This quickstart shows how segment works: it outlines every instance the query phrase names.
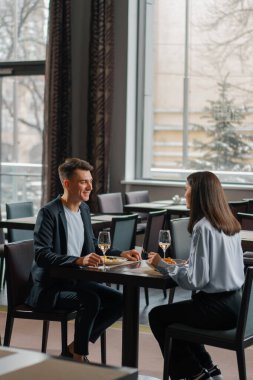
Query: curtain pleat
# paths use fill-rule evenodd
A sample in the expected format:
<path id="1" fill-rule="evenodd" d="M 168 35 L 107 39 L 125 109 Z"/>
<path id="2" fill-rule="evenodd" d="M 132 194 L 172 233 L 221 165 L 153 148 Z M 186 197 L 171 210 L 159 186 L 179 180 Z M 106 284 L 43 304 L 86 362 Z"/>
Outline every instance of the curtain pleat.
<path id="1" fill-rule="evenodd" d="M 42 181 L 43 185 L 42 204 L 46 203 L 62 192 L 62 187 L 59 180 L 58 173 L 58 167 L 66 158 L 71 156 L 72 151 L 71 142 L 71 126 L 72 122 L 71 117 L 72 104 L 71 65 L 71 0 L 51 0 L 49 14 L 48 39 L 46 59 L 45 90 L 45 120 L 43 142 L 43 170 Z"/>
<path id="2" fill-rule="evenodd" d="M 50 5 L 49 25 L 46 68 L 45 105 L 45 120 L 43 150 L 43 190 L 42 205 L 63 191 L 57 173 L 59 164 L 72 155 L 71 122 L 72 101 L 71 68 L 71 0 L 51 0 Z M 87 118 L 88 122 L 87 139 L 86 143 L 88 155 L 87 159 L 94 167 L 93 175 L 94 181 L 94 189 L 89 203 L 93 212 L 97 210 L 96 194 L 108 192 L 109 188 L 110 133 L 112 109 L 113 67 L 113 0 L 91 0 L 89 64 L 88 93 L 88 111 Z"/>
<path id="3" fill-rule="evenodd" d="M 113 72 L 113 0 L 92 0 L 91 21 L 90 53 L 89 70 L 88 107 L 88 132 L 87 136 L 88 160 L 94 166 L 93 177 L 93 182 L 94 186 L 91 198 L 89 203 L 92 211 L 97 211 L 97 205 L 96 198 L 97 194 L 109 192 L 109 170 L 110 148 L 110 132 L 112 108 Z"/>

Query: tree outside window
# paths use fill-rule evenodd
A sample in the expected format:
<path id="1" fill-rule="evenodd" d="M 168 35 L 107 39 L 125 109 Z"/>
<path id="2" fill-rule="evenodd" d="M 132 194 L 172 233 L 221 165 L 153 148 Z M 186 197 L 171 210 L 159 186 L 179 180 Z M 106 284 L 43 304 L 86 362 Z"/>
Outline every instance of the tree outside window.
<path id="1" fill-rule="evenodd" d="M 146 40 L 146 49 L 150 49 L 153 61 L 152 76 L 147 74 L 146 81 L 152 79 L 152 137 L 151 162 L 149 175 L 151 178 L 184 180 L 187 172 L 195 168 L 219 171 L 220 178 L 226 182 L 253 183 L 253 140 L 253 108 L 252 99 L 253 77 L 252 73 L 253 35 L 253 8 L 247 0 L 225 0 L 221 1 L 211 0 L 156 0 L 153 4 L 153 42 Z M 144 147 L 149 146 L 149 142 L 144 140 Z M 224 111 L 227 119 L 222 120 Z M 144 114 L 150 110 L 144 108 Z M 214 141 L 218 135 L 220 141 Z M 144 104 L 151 105 L 144 100 Z"/>

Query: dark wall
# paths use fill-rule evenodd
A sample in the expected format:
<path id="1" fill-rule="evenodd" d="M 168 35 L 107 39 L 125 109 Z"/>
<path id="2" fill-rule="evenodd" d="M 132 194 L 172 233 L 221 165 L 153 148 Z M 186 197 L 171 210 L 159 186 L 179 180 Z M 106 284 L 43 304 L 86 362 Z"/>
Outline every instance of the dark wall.
<path id="1" fill-rule="evenodd" d="M 87 139 L 87 97 L 88 75 L 89 40 L 90 28 L 90 12 L 91 0 L 72 0 L 72 87 L 73 91 L 72 98 L 73 103 L 72 126 L 73 156 L 79 157 L 87 160 L 86 137 Z"/>
<path id="2" fill-rule="evenodd" d="M 115 41 L 114 80 L 113 84 L 114 88 L 111 133 L 110 166 L 110 191 L 120 191 L 122 188 L 120 181 L 124 178 L 125 156 L 125 136 L 126 114 L 126 81 L 127 59 L 127 13 L 128 1 L 124 0 L 117 0 L 114 2 L 115 20 Z M 72 118 L 73 122 L 73 131 L 72 135 L 73 145 L 73 156 L 87 159 L 86 149 L 87 112 L 87 89 L 89 45 L 90 25 L 90 12 L 91 0 L 72 0 L 72 32 L 73 50 L 72 54 L 73 58 L 72 64 L 73 92 L 73 114 Z"/>
<path id="3" fill-rule="evenodd" d="M 111 141 L 110 179 L 110 191 L 122 191 L 122 186 L 119 182 L 124 179 L 125 169 L 125 146 L 126 124 L 126 102 L 127 80 L 127 35 L 128 31 L 127 27 L 128 21 L 127 14 L 128 16 L 128 1 L 124 0 L 117 0 L 114 2 L 115 20 L 115 31 L 114 29 L 115 42 L 114 79 L 113 113 L 112 118 Z"/>

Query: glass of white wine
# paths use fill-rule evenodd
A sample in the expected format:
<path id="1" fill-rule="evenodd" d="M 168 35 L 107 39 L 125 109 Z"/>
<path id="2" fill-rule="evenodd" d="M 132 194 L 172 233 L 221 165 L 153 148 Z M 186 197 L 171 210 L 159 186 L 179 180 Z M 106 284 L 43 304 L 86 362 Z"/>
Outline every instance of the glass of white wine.
<path id="1" fill-rule="evenodd" d="M 106 270 L 105 259 L 105 254 L 110 248 L 111 244 L 111 240 L 110 233 L 109 231 L 100 231 L 98 237 L 98 246 L 101 250 L 103 254 L 103 268 L 104 272 Z"/>
<path id="2" fill-rule="evenodd" d="M 159 233 L 159 246 L 162 248 L 164 256 L 165 259 L 165 255 L 166 251 L 169 247 L 171 243 L 171 239 L 170 232 L 169 230 L 160 230 Z"/>

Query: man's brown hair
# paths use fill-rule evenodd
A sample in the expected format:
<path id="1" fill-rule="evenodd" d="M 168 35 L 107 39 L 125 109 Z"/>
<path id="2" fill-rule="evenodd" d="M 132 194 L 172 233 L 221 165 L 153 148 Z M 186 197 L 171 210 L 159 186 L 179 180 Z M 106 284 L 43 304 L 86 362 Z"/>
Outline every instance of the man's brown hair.
<path id="1" fill-rule="evenodd" d="M 92 171 L 93 169 L 92 165 L 86 161 L 78 158 L 68 158 L 58 167 L 58 171 L 61 182 L 66 179 L 70 180 L 72 178 L 75 171 L 77 169 L 89 171 Z"/>

